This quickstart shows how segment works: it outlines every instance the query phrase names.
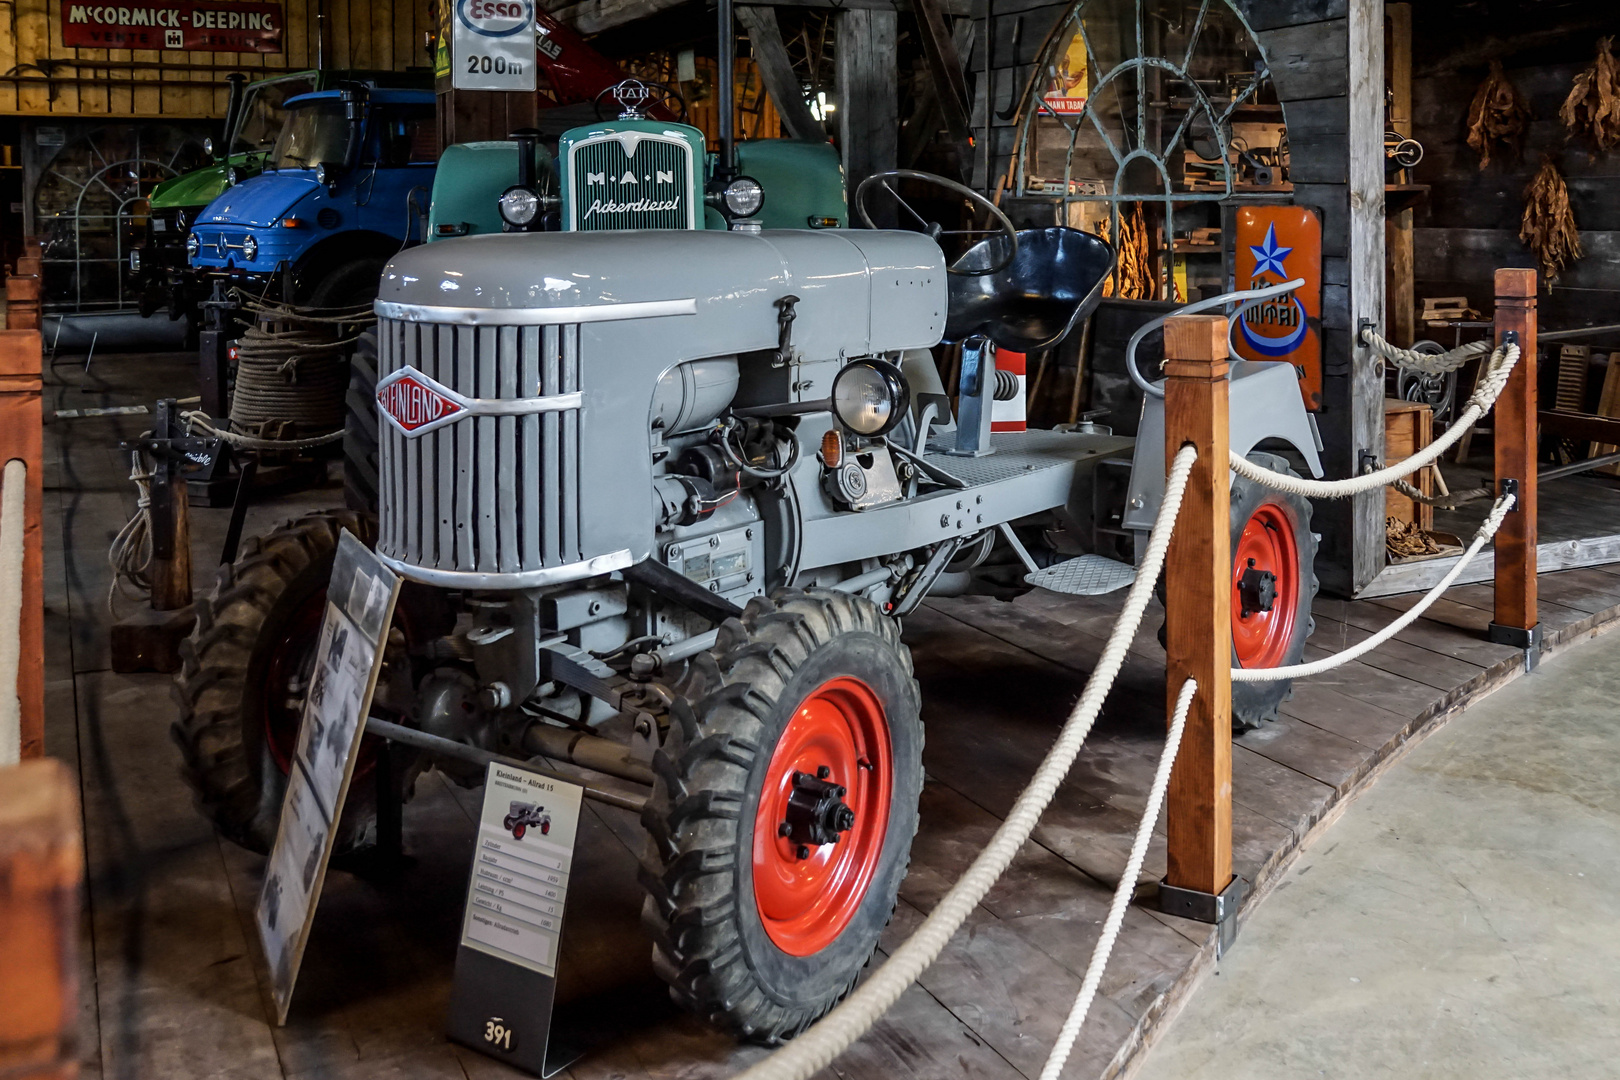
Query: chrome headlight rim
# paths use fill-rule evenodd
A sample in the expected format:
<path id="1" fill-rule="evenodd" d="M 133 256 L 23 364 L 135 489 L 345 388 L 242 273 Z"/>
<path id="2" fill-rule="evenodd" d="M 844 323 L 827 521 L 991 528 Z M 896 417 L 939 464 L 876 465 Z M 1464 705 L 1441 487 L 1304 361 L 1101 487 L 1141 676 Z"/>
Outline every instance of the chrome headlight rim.
<path id="1" fill-rule="evenodd" d="M 852 433 L 867 438 L 877 438 L 887 434 L 900 424 L 909 411 L 911 395 L 909 385 L 900 369 L 891 362 L 878 358 L 864 358 L 847 363 L 834 378 L 830 395 L 832 411 L 837 422 Z"/>
<path id="2" fill-rule="evenodd" d="M 730 215 L 737 218 L 746 218 L 754 216 L 762 210 L 765 199 L 763 187 L 757 179 L 745 175 L 741 175 L 731 179 L 721 193 L 722 200 Z"/>
<path id="3" fill-rule="evenodd" d="M 332 178 L 331 172 L 324 163 L 317 163 L 314 170 L 315 179 L 318 184 L 327 185 Z"/>
<path id="4" fill-rule="evenodd" d="M 185 243 L 185 249 L 188 256 L 194 258 L 200 254 L 201 244 L 199 236 L 194 232 L 188 234 Z"/>
<path id="5" fill-rule="evenodd" d="M 256 261 L 259 247 L 259 243 L 256 237 L 250 234 L 243 239 L 242 246 L 242 250 L 245 261 Z"/>
<path id="6" fill-rule="evenodd" d="M 497 209 L 504 223 L 516 229 L 527 229 L 539 219 L 541 207 L 541 200 L 538 194 L 529 188 L 519 185 L 514 185 L 504 191 L 498 200 Z"/>

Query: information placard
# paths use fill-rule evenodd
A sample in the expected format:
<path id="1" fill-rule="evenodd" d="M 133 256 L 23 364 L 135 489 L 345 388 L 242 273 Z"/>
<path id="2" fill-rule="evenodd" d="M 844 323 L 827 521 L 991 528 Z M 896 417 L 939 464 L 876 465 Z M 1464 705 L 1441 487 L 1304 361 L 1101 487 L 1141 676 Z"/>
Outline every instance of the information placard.
<path id="1" fill-rule="evenodd" d="M 453 983 L 449 1034 L 452 1039 L 544 1077 L 567 1064 L 554 1052 L 547 1056 L 565 905 L 582 802 L 583 788 L 496 761 L 489 765 Z"/>
<path id="2" fill-rule="evenodd" d="M 342 531 L 327 594 L 326 612 L 317 645 L 297 743 L 277 833 L 256 910 L 259 933 L 271 973 L 279 1024 L 284 1024 L 334 842 L 334 834 L 352 778 L 356 756 L 382 662 L 382 648 L 400 588 L 400 578 L 350 532 Z"/>
<path id="3" fill-rule="evenodd" d="M 453 28 L 452 86 L 457 89 L 523 92 L 533 92 L 536 88 L 536 24 L 534 0 L 444 0 L 454 5 Z"/>

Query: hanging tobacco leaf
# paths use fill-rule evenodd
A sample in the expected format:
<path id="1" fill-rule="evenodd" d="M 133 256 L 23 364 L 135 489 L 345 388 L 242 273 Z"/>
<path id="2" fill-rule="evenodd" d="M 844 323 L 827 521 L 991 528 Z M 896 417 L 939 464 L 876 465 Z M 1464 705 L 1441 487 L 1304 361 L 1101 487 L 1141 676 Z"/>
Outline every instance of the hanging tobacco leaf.
<path id="1" fill-rule="evenodd" d="M 1559 116 L 1571 137 L 1584 134 L 1590 137 L 1597 150 L 1606 151 L 1620 144 L 1620 67 L 1611 50 L 1613 37 L 1599 38 L 1595 62 L 1575 77 L 1569 94 L 1560 109 Z"/>
<path id="2" fill-rule="evenodd" d="M 1563 269 L 1581 258 L 1583 254 L 1565 182 L 1552 159 L 1544 158 L 1542 165 L 1525 191 L 1526 204 L 1521 224 L 1520 238 L 1537 257 L 1543 280 L 1549 287 Z"/>
<path id="3" fill-rule="evenodd" d="M 1499 60 L 1492 59 L 1489 74 L 1476 93 L 1469 109 L 1467 144 L 1480 155 L 1480 170 L 1489 164 L 1493 150 L 1512 153 L 1516 157 L 1520 150 L 1526 126 L 1531 114 L 1526 101 L 1505 75 Z"/>

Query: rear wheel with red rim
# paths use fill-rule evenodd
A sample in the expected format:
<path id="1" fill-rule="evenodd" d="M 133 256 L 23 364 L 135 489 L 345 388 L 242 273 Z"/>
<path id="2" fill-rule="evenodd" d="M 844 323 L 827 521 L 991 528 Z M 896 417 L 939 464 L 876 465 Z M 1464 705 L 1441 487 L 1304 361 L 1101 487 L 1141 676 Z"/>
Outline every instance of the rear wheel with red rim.
<path id="1" fill-rule="evenodd" d="M 643 861 L 644 921 L 654 940 L 654 962 L 677 1001 L 735 1035 L 767 1043 L 786 1039 L 823 1014 L 847 993 L 875 948 L 908 864 L 922 782 L 920 702 L 908 654 L 894 623 L 863 598 L 836 592 L 786 590 L 751 602 L 741 619 L 726 623 L 714 652 L 700 656 L 655 764 L 659 779 L 642 818 L 651 838 Z"/>
<path id="2" fill-rule="evenodd" d="M 1231 492 L 1231 537 L 1232 569 L 1231 619 L 1234 667 L 1269 668 L 1295 665 L 1303 661 L 1305 644 L 1314 627 L 1310 608 L 1318 587 L 1313 568 L 1318 539 L 1311 529 L 1311 505 L 1301 496 L 1280 493 L 1234 474 Z M 1277 716 L 1280 704 L 1291 696 L 1291 680 L 1232 684 L 1233 723 L 1236 730 L 1249 730 Z M 1271 454 L 1251 453 L 1249 459 L 1265 468 L 1293 475 L 1285 459 Z"/>
<path id="3" fill-rule="evenodd" d="M 349 511 L 328 511 L 301 517 L 266 535 L 245 541 L 236 563 L 220 568 L 214 589 L 197 601 L 198 624 L 181 649 L 183 665 L 174 685 L 180 713 L 170 730 L 183 755 L 182 773 L 199 807 L 222 835 L 251 850 L 266 852 L 274 840 L 325 608 L 326 589 L 341 531 L 350 530 L 366 543 L 375 541 L 375 520 Z M 374 750 L 367 737 L 335 839 L 338 853 L 360 846 L 368 841 L 375 816 Z M 395 777 L 403 797 L 415 781 L 415 756 L 397 753 Z"/>

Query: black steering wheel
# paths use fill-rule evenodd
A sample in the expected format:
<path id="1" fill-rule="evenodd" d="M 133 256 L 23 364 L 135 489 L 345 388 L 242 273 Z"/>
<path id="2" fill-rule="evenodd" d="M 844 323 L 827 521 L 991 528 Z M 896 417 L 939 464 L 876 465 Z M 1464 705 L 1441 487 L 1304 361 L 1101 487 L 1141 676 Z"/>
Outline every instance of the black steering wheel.
<path id="1" fill-rule="evenodd" d="M 664 84 L 640 79 L 627 79 L 604 88 L 593 98 L 593 105 L 599 120 L 609 120 L 617 117 L 604 115 L 603 99 L 612 95 L 622 111 L 629 111 L 644 115 L 647 109 L 656 104 L 663 104 L 666 108 L 671 101 L 679 107 L 674 111 L 677 122 L 686 122 L 687 107 L 684 99 L 679 92 Z"/>
<path id="2" fill-rule="evenodd" d="M 1004 258 L 990 266 L 980 269 L 961 269 L 947 265 L 947 273 L 963 276 L 985 276 L 995 274 L 1009 266 L 1016 257 L 1018 249 L 1017 229 L 1004 212 L 990 200 L 967 186 L 939 175 L 912 169 L 897 169 L 874 174 L 864 179 L 856 189 L 854 201 L 859 216 L 868 228 L 877 228 L 868 211 L 869 195 L 875 185 L 883 187 L 921 226 L 921 230 L 937 242 L 943 235 L 977 235 L 987 230 L 944 230 L 938 223 L 928 221 L 904 200 L 889 181 L 893 179 L 912 179 L 929 183 L 966 198 L 987 210 L 999 224 L 999 229 L 1007 238 Z"/>

